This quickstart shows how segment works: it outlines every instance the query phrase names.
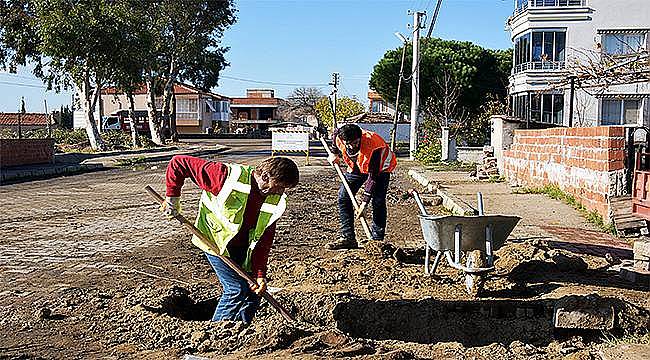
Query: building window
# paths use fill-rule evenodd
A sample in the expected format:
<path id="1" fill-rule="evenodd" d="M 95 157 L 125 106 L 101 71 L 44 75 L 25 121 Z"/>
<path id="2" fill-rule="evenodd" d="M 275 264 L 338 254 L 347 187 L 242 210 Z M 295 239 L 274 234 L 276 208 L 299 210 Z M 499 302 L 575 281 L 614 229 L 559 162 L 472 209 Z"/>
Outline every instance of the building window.
<path id="1" fill-rule="evenodd" d="M 611 125 L 634 124 L 638 123 L 641 100 L 602 100 L 601 111 L 602 125 Z"/>
<path id="2" fill-rule="evenodd" d="M 604 34 L 602 37 L 602 48 L 604 53 L 608 55 L 618 56 L 632 54 L 636 53 L 644 48 L 645 40 L 645 34 Z"/>
<path id="3" fill-rule="evenodd" d="M 384 112 L 384 108 L 385 106 L 384 101 L 380 100 L 373 100 L 372 103 L 372 113 L 379 113 Z"/>
<path id="4" fill-rule="evenodd" d="M 512 97 L 512 115 L 524 121 L 531 121 L 559 125 L 563 125 L 564 107 L 564 94 L 550 94 L 528 93 L 516 95 Z"/>
<path id="5" fill-rule="evenodd" d="M 190 120 L 198 120 L 198 99 L 177 99 L 176 106 L 177 115 L 177 119 Z"/>
<path id="6" fill-rule="evenodd" d="M 566 55 L 566 33 L 563 31 L 534 31 L 514 39 L 514 72 L 517 73 L 526 70 L 563 69 Z"/>

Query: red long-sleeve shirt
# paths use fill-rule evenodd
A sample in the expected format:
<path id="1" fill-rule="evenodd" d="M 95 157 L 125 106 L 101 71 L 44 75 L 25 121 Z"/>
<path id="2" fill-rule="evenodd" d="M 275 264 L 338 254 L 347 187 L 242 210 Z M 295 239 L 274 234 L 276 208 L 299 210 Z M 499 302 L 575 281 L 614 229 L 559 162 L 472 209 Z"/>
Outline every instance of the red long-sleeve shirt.
<path id="1" fill-rule="evenodd" d="M 179 155 L 173 157 L 169 163 L 166 172 L 166 195 L 170 197 L 177 197 L 181 195 L 181 189 L 186 178 L 190 178 L 200 188 L 215 195 L 219 193 L 228 175 L 228 167 L 223 163 L 207 161 L 196 157 Z M 248 197 L 242 225 L 240 230 L 228 244 L 227 248 L 231 258 L 237 263 L 242 264 L 248 247 L 248 236 L 250 231 L 255 228 L 261 207 L 265 198 L 260 192 L 255 181 L 251 181 L 251 191 Z M 252 253 L 251 264 L 253 277 L 265 277 L 267 269 L 267 263 L 275 232 L 276 223 L 272 223 L 265 231 Z"/>

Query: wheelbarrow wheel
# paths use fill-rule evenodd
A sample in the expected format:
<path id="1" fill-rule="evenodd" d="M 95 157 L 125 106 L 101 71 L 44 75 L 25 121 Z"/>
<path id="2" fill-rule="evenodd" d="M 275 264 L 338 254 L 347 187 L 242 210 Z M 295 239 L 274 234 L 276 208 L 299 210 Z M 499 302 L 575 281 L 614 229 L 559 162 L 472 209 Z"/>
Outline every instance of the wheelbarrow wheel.
<path id="1" fill-rule="evenodd" d="M 483 274 L 474 274 L 466 273 L 465 278 L 466 290 L 471 297 L 477 297 L 482 289 L 484 284 Z M 487 262 L 484 253 L 480 250 L 474 250 L 467 253 L 466 260 L 466 267 L 471 268 L 482 268 L 487 266 Z"/>

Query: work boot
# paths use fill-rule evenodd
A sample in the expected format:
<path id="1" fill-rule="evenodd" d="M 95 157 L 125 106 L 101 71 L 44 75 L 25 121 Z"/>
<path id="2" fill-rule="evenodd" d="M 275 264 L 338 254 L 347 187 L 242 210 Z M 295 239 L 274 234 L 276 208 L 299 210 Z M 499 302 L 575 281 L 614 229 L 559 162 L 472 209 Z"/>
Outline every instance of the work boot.
<path id="1" fill-rule="evenodd" d="M 343 237 L 340 237 L 335 241 L 327 244 L 327 248 L 330 250 L 353 249 L 357 249 L 358 247 L 356 240 L 351 239 Z"/>

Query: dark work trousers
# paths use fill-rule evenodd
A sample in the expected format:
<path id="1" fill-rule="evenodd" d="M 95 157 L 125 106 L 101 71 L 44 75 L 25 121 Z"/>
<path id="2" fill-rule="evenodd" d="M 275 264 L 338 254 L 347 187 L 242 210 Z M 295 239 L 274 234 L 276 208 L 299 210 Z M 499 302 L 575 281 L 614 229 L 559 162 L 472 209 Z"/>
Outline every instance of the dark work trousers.
<path id="1" fill-rule="evenodd" d="M 371 235 L 374 240 L 383 240 L 385 235 L 386 221 L 387 217 L 386 200 L 390 177 L 390 173 L 380 173 L 377 178 L 371 200 L 372 210 L 372 218 Z M 343 185 L 341 185 L 338 194 L 338 204 L 340 223 L 340 231 L 343 238 L 350 240 L 356 240 L 354 227 L 355 217 L 354 208 L 348 194 Z M 368 178 L 368 174 L 354 173 L 345 173 L 344 175 L 353 193 L 356 194 Z"/>

